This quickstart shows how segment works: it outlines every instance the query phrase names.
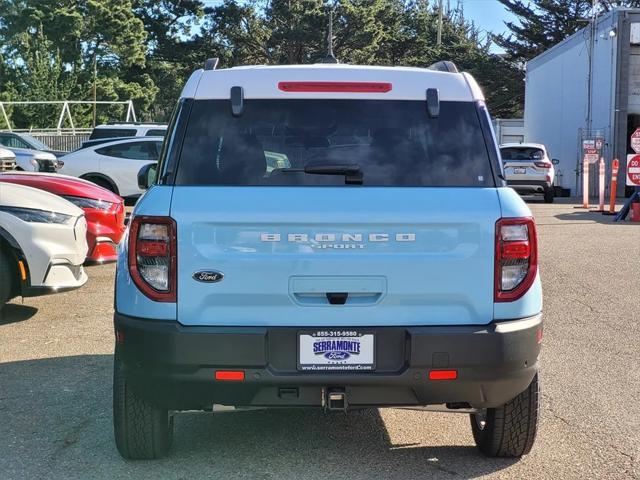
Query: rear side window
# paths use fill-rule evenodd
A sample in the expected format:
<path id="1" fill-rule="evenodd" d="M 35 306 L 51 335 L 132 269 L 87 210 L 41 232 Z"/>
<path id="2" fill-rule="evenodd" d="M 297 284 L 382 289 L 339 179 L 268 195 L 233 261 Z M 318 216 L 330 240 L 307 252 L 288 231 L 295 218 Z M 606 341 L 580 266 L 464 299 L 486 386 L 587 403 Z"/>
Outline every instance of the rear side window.
<path id="1" fill-rule="evenodd" d="M 538 148 L 522 147 L 509 147 L 500 149 L 502 160 L 539 160 L 544 158 L 544 151 Z"/>
<path id="2" fill-rule="evenodd" d="M 89 138 L 90 139 L 112 138 L 123 137 L 130 137 L 136 135 L 136 130 L 123 128 L 124 129 L 110 128 L 94 128 Z"/>
<path id="3" fill-rule="evenodd" d="M 147 141 L 145 142 L 130 142 L 117 144 L 97 149 L 95 150 L 98 154 L 112 157 L 136 160 L 155 161 L 158 159 L 161 142 L 155 142 Z"/>
<path id="4" fill-rule="evenodd" d="M 362 186 L 440 186 L 487 187 L 495 184 L 476 105 L 471 102 L 441 102 L 439 118 L 429 118 L 425 101 L 355 100 L 280 100 L 245 100 L 243 115 L 239 117 L 232 116 L 229 100 L 195 100 L 187 123 L 175 179 L 176 185 L 337 186 L 346 184 L 346 176 L 319 174 L 316 167 L 357 166 L 362 174 Z M 316 171 L 312 174 L 303 172 L 313 166 Z"/>
<path id="5" fill-rule="evenodd" d="M 166 134 L 166 130 L 164 129 L 151 129 L 153 130 L 148 130 L 145 135 L 146 136 L 163 136 Z"/>

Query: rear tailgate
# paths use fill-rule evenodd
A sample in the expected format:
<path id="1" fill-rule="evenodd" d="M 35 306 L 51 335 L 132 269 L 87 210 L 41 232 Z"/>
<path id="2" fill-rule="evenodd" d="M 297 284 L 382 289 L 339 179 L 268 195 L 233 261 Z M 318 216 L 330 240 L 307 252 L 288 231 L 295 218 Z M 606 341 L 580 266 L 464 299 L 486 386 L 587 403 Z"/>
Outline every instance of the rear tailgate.
<path id="1" fill-rule="evenodd" d="M 493 291 L 495 223 L 501 214 L 496 190 L 491 188 L 460 188 L 202 187 L 176 186 L 174 191 L 170 216 L 177 220 L 178 242 L 178 320 L 184 325 L 321 326 L 352 326 L 486 324 L 493 319 Z M 193 275 L 204 271 L 223 272 L 223 279 L 216 282 L 200 282 Z M 331 305 L 326 294 L 347 293 L 348 297 L 344 305 Z"/>

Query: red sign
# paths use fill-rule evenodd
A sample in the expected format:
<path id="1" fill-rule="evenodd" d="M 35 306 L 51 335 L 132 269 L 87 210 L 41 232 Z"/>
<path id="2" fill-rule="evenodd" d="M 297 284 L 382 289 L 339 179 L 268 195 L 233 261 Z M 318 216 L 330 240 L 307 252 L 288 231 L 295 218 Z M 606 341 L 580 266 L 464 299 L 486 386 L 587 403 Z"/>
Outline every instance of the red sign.
<path id="1" fill-rule="evenodd" d="M 627 179 L 626 186 L 635 186 L 640 187 L 640 155 L 627 155 Z"/>
<path id="2" fill-rule="evenodd" d="M 630 145 L 633 150 L 638 154 L 640 154 L 640 128 L 637 128 L 631 136 L 630 139 Z"/>

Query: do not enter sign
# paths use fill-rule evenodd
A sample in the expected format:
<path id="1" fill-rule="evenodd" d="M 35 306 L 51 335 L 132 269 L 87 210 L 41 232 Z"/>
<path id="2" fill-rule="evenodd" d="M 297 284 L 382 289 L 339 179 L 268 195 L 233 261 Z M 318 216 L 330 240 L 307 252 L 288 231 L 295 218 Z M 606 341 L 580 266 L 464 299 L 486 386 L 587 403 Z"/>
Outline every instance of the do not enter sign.
<path id="1" fill-rule="evenodd" d="M 640 187 L 640 155 L 627 155 L 627 180 L 626 185 Z"/>
<path id="2" fill-rule="evenodd" d="M 640 154 L 640 128 L 637 128 L 633 133 L 630 138 L 630 145 L 634 152 L 638 154 Z"/>

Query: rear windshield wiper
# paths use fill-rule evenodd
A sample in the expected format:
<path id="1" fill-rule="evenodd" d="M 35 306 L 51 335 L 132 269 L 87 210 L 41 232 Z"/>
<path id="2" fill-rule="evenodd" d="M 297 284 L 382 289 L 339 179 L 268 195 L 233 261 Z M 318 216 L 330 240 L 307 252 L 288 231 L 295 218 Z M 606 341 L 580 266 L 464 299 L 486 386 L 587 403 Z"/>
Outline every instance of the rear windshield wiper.
<path id="1" fill-rule="evenodd" d="M 363 182 L 363 175 L 360 166 L 356 164 L 310 164 L 302 168 L 284 168 L 279 171 L 286 172 L 298 173 L 302 172 L 306 174 L 327 175 L 345 175 L 345 184 L 357 184 L 361 185 Z"/>

